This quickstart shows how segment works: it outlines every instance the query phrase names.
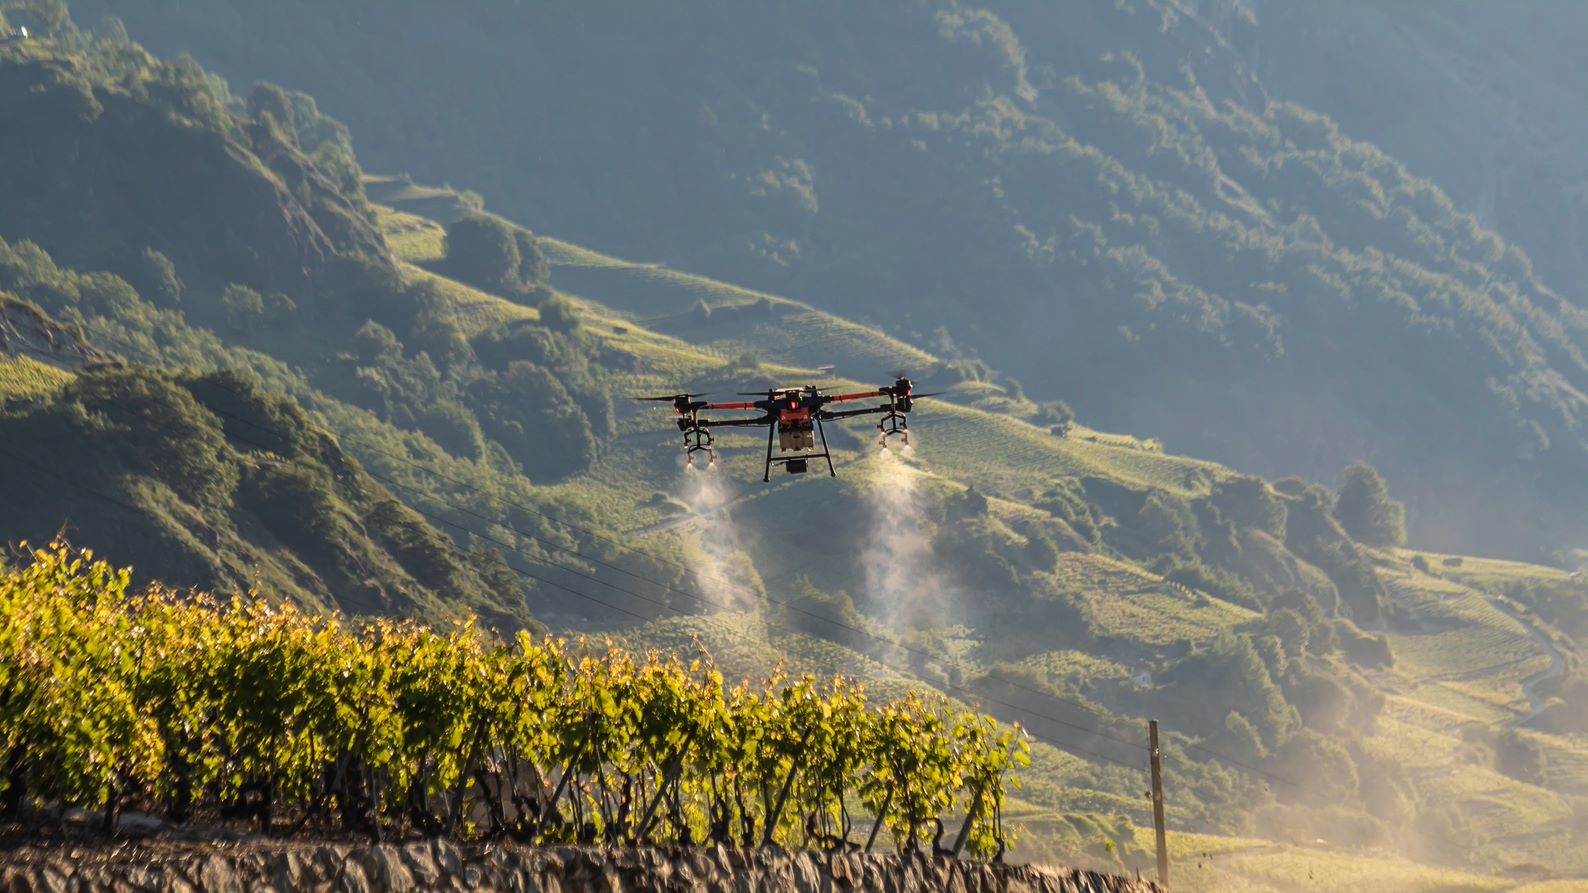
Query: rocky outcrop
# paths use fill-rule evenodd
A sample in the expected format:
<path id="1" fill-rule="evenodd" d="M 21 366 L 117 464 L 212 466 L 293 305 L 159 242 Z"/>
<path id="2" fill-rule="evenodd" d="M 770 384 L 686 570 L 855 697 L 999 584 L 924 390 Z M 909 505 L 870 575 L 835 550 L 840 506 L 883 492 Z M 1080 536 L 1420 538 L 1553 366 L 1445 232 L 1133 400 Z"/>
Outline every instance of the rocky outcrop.
<path id="1" fill-rule="evenodd" d="M 0 293 L 0 355 L 23 356 L 66 369 L 76 369 L 94 361 L 102 361 L 109 358 L 79 336 L 56 322 L 35 306 Z"/>
<path id="2" fill-rule="evenodd" d="M 459 847 L 443 840 L 397 846 L 254 844 L 211 845 L 146 843 L 116 846 L 25 848 L 0 854 L 0 889 L 10 893 L 240 893 L 244 891 L 346 891 L 350 893 L 417 893 L 421 891 L 513 891 L 521 893 L 635 893 L 639 891 L 767 891 L 771 893 L 838 893 L 842 891 L 991 893 L 1147 893 L 1161 889 L 1152 883 L 1089 872 L 883 855 L 790 852 L 785 850 L 538 848 L 503 846 Z"/>

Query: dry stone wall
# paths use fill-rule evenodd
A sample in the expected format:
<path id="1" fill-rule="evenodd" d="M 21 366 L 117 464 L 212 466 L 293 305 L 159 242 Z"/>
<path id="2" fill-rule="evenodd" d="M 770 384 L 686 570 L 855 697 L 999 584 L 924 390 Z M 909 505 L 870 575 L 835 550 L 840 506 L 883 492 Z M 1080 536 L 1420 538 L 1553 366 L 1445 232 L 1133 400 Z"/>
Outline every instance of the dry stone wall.
<path id="1" fill-rule="evenodd" d="M 1026 866 L 1003 866 L 932 858 L 711 848 L 683 850 L 462 846 L 436 841 L 384 846 L 261 844 L 208 845 L 142 843 L 120 846 L 29 848 L 0 852 L 0 893 L 243 893 L 247 891 L 338 893 L 418 893 L 422 891 L 499 891 L 503 893 L 639 893 L 643 891 L 700 891 L 704 893 L 843 893 L 848 890 L 887 893 L 1148 893 L 1160 890 L 1155 884 L 1097 873 Z"/>

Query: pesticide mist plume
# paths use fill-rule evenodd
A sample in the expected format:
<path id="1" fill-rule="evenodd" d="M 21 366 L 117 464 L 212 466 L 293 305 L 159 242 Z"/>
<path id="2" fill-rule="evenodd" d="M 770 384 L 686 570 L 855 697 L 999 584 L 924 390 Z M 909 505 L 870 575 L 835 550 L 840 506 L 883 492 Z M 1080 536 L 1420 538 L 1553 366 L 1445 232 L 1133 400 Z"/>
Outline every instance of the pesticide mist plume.
<path id="1" fill-rule="evenodd" d="M 692 564 L 692 574 L 696 588 L 714 611 L 746 611 L 755 609 L 762 600 L 762 588 L 753 566 L 744 553 L 744 545 L 728 511 L 733 495 L 731 488 L 717 472 L 715 464 L 703 466 L 686 465 L 679 488 L 680 496 L 690 510 L 689 519 L 697 522 L 699 552 Z"/>
<path id="2" fill-rule="evenodd" d="M 903 446 L 882 450 L 869 465 L 870 477 L 863 496 L 868 515 L 868 528 L 861 559 L 865 570 L 867 594 L 877 616 L 894 630 L 934 624 L 945 606 L 940 575 L 936 571 L 920 487 L 920 473 L 906 462 L 914 448 Z"/>

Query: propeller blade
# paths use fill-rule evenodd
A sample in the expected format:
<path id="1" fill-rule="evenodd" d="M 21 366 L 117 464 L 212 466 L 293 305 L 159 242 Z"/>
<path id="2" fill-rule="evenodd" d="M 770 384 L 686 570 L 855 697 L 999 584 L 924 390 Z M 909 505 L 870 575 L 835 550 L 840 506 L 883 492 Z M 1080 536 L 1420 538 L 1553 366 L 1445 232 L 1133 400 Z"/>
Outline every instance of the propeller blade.
<path id="1" fill-rule="evenodd" d="M 686 394 L 681 394 L 662 396 L 637 396 L 632 399 L 639 401 L 662 402 L 675 402 L 681 399 L 688 400 L 709 396 L 709 394 Z"/>
<path id="2" fill-rule="evenodd" d="M 910 395 L 911 399 L 920 399 L 922 398 L 940 396 L 943 392 L 931 392 L 927 393 L 914 393 Z"/>
<path id="3" fill-rule="evenodd" d="M 820 387 L 812 386 L 792 387 L 770 388 L 766 390 L 754 392 L 736 392 L 740 396 L 774 396 L 787 393 L 803 393 L 807 392 L 824 393 L 836 390 L 833 386 Z"/>

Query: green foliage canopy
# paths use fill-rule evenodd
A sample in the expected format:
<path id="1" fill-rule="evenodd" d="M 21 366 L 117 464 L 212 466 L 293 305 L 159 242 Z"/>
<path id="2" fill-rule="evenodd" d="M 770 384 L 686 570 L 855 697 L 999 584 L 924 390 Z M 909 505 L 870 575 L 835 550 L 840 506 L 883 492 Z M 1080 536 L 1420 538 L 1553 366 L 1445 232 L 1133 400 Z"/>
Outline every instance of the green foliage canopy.
<path id="1" fill-rule="evenodd" d="M 1366 463 L 1356 463 L 1344 470 L 1344 479 L 1335 500 L 1334 515 L 1353 538 L 1368 545 L 1393 547 L 1403 545 L 1406 540 L 1404 507 L 1389 496 L 1387 485 L 1375 469 Z"/>

